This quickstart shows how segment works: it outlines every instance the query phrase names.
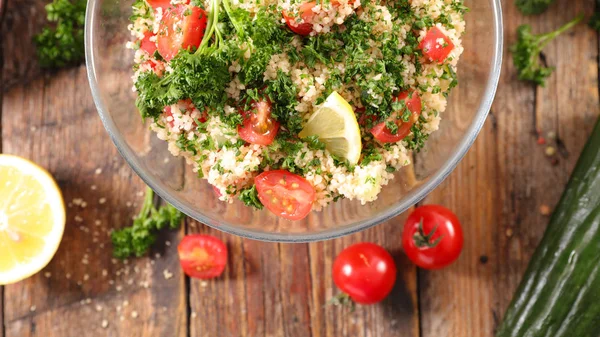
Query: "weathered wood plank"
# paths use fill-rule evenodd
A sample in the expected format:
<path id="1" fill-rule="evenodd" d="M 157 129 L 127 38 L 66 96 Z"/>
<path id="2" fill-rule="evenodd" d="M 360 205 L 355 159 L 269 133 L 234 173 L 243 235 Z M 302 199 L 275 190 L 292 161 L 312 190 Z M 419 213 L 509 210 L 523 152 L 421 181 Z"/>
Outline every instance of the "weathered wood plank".
<path id="1" fill-rule="evenodd" d="M 56 178 L 68 204 L 66 232 L 60 248 L 52 263 L 41 273 L 25 281 L 6 287 L 6 317 L 8 336 L 22 336 L 27 325 L 22 320 L 40 311 L 56 320 L 56 331 L 80 326 L 83 330 L 92 318 L 83 311 L 73 309 L 68 317 L 80 317 L 70 320 L 59 319 L 64 313 L 63 308 L 89 298 L 94 305 L 109 306 L 104 300 L 106 294 L 114 293 L 113 298 L 122 302 L 129 301 L 144 321 L 144 331 L 160 331 L 160 336 L 183 336 L 187 334 L 185 322 L 186 313 L 183 278 L 177 267 L 176 247 L 168 247 L 167 259 L 159 259 L 153 264 L 143 259 L 127 264 L 111 262 L 110 230 L 130 223 L 142 198 L 143 184 L 118 155 L 96 116 L 94 107 L 86 87 L 85 69 L 79 68 L 57 74 L 51 82 L 33 81 L 27 87 L 17 86 L 6 93 L 2 111 L 17 112 L 3 114 L 4 152 L 25 156 L 47 168 Z M 131 336 L 130 325 L 118 325 L 122 336 Z M 168 319 L 155 318 L 163 307 L 169 312 Z M 35 336 L 52 336 L 49 331 L 38 330 Z M 145 302 L 135 300 L 134 292 L 140 293 Z M 168 281 L 162 273 L 173 274 Z M 178 233 L 170 233 L 175 243 Z M 32 97 L 33 91 L 41 94 Z M 27 322 L 36 323 L 34 318 Z M 97 319 L 103 314 L 97 312 Z"/>
<path id="2" fill-rule="evenodd" d="M 49 170 L 57 180 L 67 204 L 67 223 L 63 241 L 53 261 L 40 273 L 27 280 L 5 287 L 4 318 L 6 337 L 37 336 L 66 336 L 87 335 L 94 331 L 99 334 L 104 328 L 110 336 L 147 336 L 182 337 L 187 335 L 187 313 L 184 278 L 178 267 L 176 245 L 158 248 L 161 258 L 121 262 L 111 259 L 110 230 L 132 223 L 130 218 L 138 211 L 145 186 L 118 154 L 102 126 L 91 98 L 84 66 L 54 73 L 30 77 L 37 67 L 30 43 L 26 43 L 39 28 L 39 15 L 45 1 L 28 1 L 25 7 L 22 2 L 11 1 L 8 6 L 2 30 L 20 33 L 8 34 L 1 41 L 6 62 L 3 69 L 3 78 L 11 78 L 11 82 L 3 81 L 2 122 L 3 152 L 19 155 L 31 159 Z M 177 243 L 181 233 L 165 233 L 167 239 Z M 104 319 L 108 327 L 102 327 Z"/>
<path id="3" fill-rule="evenodd" d="M 400 239 L 403 217 L 364 232 L 349 237 L 326 242 L 307 244 L 286 244 L 266 243 L 238 238 L 204 226 L 195 222 L 190 223 L 189 231 L 214 235 L 225 241 L 229 246 L 230 262 L 223 277 L 208 281 L 191 280 L 190 303 L 192 315 L 190 336 L 284 336 L 288 337 L 305 336 L 320 337 L 349 336 L 418 337 L 418 313 L 416 293 L 416 270 L 400 252 Z M 342 249 L 354 242 L 371 241 L 381 244 L 392 252 L 398 265 L 399 272 L 397 285 L 390 297 L 380 305 L 359 307 L 353 314 L 346 309 L 327 305 L 327 301 L 337 294 L 331 275 L 333 260 Z"/>
<path id="4" fill-rule="evenodd" d="M 395 336 L 408 337 L 419 336 L 419 316 L 417 298 L 416 269 L 401 252 L 401 234 L 406 215 L 402 215 L 390 221 L 367 230 L 347 237 L 325 242 L 313 243 L 309 245 L 312 282 L 312 337 L 355 336 L 374 336 L 387 337 Z M 391 252 L 398 268 L 398 273 L 396 285 L 389 297 L 380 304 L 368 306 L 358 306 L 354 312 L 349 312 L 347 308 L 341 308 L 327 305 L 328 301 L 339 292 L 334 283 L 331 274 L 334 259 L 342 250 L 352 244 L 365 241 L 378 243 Z"/>
<path id="5" fill-rule="evenodd" d="M 464 160 L 446 182 L 426 199 L 425 203 L 440 203 L 456 211 L 463 224 L 465 235 L 464 253 L 456 264 L 442 271 L 419 273 L 423 336 L 491 336 L 508 305 L 532 254 L 544 231 L 548 218 L 540 212 L 540 206 L 547 205 L 551 209 L 558 201 L 571 170 L 598 114 L 598 101 L 597 38 L 595 33 L 582 25 L 549 46 L 546 51 L 547 62 L 557 67 L 556 72 L 549 80 L 546 88 L 537 88 L 517 81 L 510 54 L 506 51 L 503 74 L 492 113 L 476 143 Z M 512 2 L 506 3 L 504 9 L 506 41 L 510 44 L 515 40 L 516 27 L 523 23 L 531 23 L 535 32 L 550 31 L 571 19 L 581 12 L 592 13 L 594 3 L 582 0 L 571 2 L 557 2 L 547 13 L 537 17 L 525 18 L 517 12 Z M 545 136 L 550 131 L 558 135 L 560 144 L 559 155 L 551 158 L 545 155 L 546 146 L 537 144 L 537 129 Z M 556 148 L 556 144 L 549 140 L 549 144 Z"/>

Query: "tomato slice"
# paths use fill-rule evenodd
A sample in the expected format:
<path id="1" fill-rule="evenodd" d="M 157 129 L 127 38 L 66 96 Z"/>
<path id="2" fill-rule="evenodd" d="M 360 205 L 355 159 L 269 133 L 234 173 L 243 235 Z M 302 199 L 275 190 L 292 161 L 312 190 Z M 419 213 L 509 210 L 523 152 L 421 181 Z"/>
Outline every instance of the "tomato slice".
<path id="1" fill-rule="evenodd" d="M 251 103 L 251 110 L 240 112 L 244 118 L 243 124 L 238 127 L 238 135 L 245 141 L 252 144 L 265 145 L 270 145 L 276 137 L 279 127 L 279 123 L 271 117 L 271 103 L 265 99 Z"/>
<path id="2" fill-rule="evenodd" d="M 199 47 L 203 37 L 207 24 L 207 16 L 205 11 L 198 7 L 190 5 L 180 4 L 166 10 L 159 27 L 159 32 L 157 38 L 158 51 L 165 60 L 169 61 L 174 58 L 181 49 L 189 49 L 193 47 Z"/>
<path id="3" fill-rule="evenodd" d="M 393 113 L 390 120 L 395 122 L 398 127 L 398 131 L 394 134 L 386 125 L 386 122 L 382 122 L 373 127 L 370 131 L 377 140 L 383 143 L 393 143 L 403 140 L 410 132 L 411 128 L 417 120 L 422 110 L 422 105 L 420 97 L 416 91 L 402 92 L 393 100 L 397 102 L 403 101 L 412 114 L 407 122 L 403 121 L 399 116 L 400 112 Z"/>
<path id="4" fill-rule="evenodd" d="M 155 36 L 152 32 L 149 31 L 144 34 L 144 38 L 140 41 L 140 49 L 144 50 L 145 51 L 151 56 L 154 54 L 157 49 L 157 45 L 155 41 L 151 41 L 151 38 Z"/>
<path id="5" fill-rule="evenodd" d="M 191 113 L 195 107 L 191 99 L 185 99 L 187 100 L 182 100 L 177 103 L 182 113 L 187 114 Z M 168 117 L 173 117 L 172 110 L 171 106 L 167 106 L 163 109 L 163 113 Z M 205 110 L 198 119 L 198 122 L 205 123 L 208 116 Z M 174 127 L 174 120 L 167 121 L 171 127 Z M 193 126 L 195 127 L 199 126 L 194 119 Z"/>
<path id="6" fill-rule="evenodd" d="M 164 10 L 171 6 L 171 1 L 169 0 L 146 0 L 149 5 L 154 9 L 161 8 Z"/>
<path id="7" fill-rule="evenodd" d="M 255 183 L 259 200 L 273 213 L 278 216 L 291 220 L 299 220 L 304 218 L 311 212 L 313 204 L 316 198 L 316 193 L 314 188 L 307 180 L 300 176 L 289 172 L 285 170 L 276 170 L 263 172 L 255 178 Z"/>
<path id="8" fill-rule="evenodd" d="M 213 236 L 197 234 L 193 234 L 184 237 L 178 247 L 178 253 L 181 266 L 186 275 L 193 278 L 204 279 L 214 278 L 220 276 L 223 272 L 227 263 L 228 253 L 226 245 L 219 239 Z"/>
<path id="9" fill-rule="evenodd" d="M 284 11 L 282 13 L 288 27 L 295 33 L 304 36 L 308 36 L 313 31 L 313 27 L 312 20 L 316 13 L 312 10 L 316 5 L 315 1 L 302 3 L 300 6 L 299 5 L 297 14 L 291 13 Z"/>
<path id="10" fill-rule="evenodd" d="M 454 48 L 454 44 L 439 28 L 433 27 L 428 31 L 426 35 L 420 43 L 419 48 L 422 52 L 426 59 L 432 62 L 436 62 L 441 63 L 445 60 Z"/>

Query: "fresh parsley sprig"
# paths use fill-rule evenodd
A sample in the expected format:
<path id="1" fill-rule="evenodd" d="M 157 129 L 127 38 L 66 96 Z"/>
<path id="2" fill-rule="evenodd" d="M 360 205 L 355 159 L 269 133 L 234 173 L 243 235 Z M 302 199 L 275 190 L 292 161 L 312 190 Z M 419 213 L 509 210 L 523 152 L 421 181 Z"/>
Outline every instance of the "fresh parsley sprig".
<path id="1" fill-rule="evenodd" d="M 539 14 L 545 11 L 551 4 L 555 2 L 555 0 L 516 0 L 515 3 L 517 7 L 522 13 L 526 15 L 530 15 Z"/>
<path id="2" fill-rule="evenodd" d="M 47 19 L 50 24 L 42 30 L 40 34 L 34 36 L 33 40 L 36 47 L 37 56 L 41 67 L 48 68 L 58 68 L 70 65 L 75 65 L 83 62 L 85 54 L 84 51 L 84 28 L 86 4 L 87 0 L 54 0 L 46 5 Z"/>
<path id="3" fill-rule="evenodd" d="M 545 86 L 545 80 L 554 72 L 554 67 L 546 67 L 540 64 L 540 54 L 546 45 L 562 33 L 575 26 L 583 20 L 583 14 L 561 27 L 555 31 L 544 34 L 536 35 L 532 33 L 530 25 L 521 25 L 517 31 L 517 42 L 510 48 L 513 55 L 513 62 L 518 71 L 519 79 L 533 82 L 541 86 Z"/>
<path id="4" fill-rule="evenodd" d="M 113 245 L 113 256 L 123 259 L 132 256 L 140 257 L 147 253 L 156 240 L 157 232 L 164 228 L 178 229 L 185 215 L 171 205 L 167 204 L 157 209 L 154 205 L 153 201 L 154 197 L 154 192 L 148 187 L 146 191 L 146 195 L 141 209 L 139 214 L 134 218 L 132 226 L 111 232 L 111 238 Z"/>

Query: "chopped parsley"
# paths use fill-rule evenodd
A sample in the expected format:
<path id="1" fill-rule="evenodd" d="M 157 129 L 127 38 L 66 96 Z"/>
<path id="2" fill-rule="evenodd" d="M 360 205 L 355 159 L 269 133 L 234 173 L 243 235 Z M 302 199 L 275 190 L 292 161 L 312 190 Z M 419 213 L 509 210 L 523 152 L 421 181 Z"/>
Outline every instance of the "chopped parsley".
<path id="1" fill-rule="evenodd" d="M 77 65 L 84 61 L 85 54 L 84 47 L 84 28 L 86 4 L 87 0 L 54 0 L 45 6 L 47 14 L 47 19 L 50 25 L 43 28 L 41 32 L 33 38 L 36 49 L 37 56 L 41 67 L 46 68 L 59 68 L 71 65 Z"/>
<path id="2" fill-rule="evenodd" d="M 252 185 L 251 187 L 243 189 L 240 193 L 238 197 L 246 206 L 249 206 L 259 210 L 263 209 L 263 205 L 259 199 L 258 197 L 258 193 L 255 185 Z"/>

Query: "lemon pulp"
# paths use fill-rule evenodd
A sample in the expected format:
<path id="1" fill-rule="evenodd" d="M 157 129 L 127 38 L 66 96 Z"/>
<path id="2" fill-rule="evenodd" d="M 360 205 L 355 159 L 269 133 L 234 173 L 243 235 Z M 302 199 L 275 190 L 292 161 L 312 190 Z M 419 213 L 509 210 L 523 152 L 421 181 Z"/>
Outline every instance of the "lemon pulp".
<path id="1" fill-rule="evenodd" d="M 0 285 L 17 282 L 36 273 L 49 263 L 58 248 L 64 231 L 65 219 L 64 203 L 59 189 L 54 180 L 44 169 L 25 159 L 9 155 L 0 155 Z"/>
<path id="2" fill-rule="evenodd" d="M 326 100 L 320 108 L 315 111 L 299 134 L 300 138 L 305 138 L 309 136 L 317 136 L 321 142 L 325 144 L 327 150 L 334 155 L 346 159 L 352 165 L 356 165 L 360 159 L 362 148 L 362 144 L 360 131 L 356 116 L 350 104 L 341 96 L 337 92 L 333 92 Z"/>

